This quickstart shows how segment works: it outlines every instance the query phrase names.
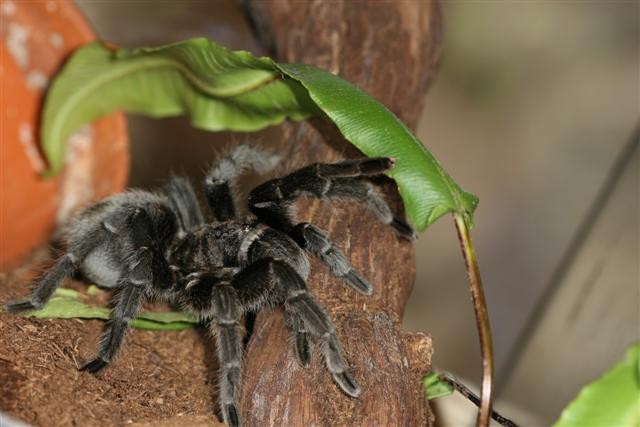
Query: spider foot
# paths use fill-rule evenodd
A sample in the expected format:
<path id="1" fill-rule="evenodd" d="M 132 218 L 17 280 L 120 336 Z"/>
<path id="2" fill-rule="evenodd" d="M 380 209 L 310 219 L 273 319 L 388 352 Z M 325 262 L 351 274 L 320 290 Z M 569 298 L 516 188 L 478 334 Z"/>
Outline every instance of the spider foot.
<path id="1" fill-rule="evenodd" d="M 358 398 L 361 392 L 361 389 L 359 385 L 353 377 L 353 376 L 346 371 L 339 373 L 333 373 L 333 379 L 345 393 L 354 398 Z"/>
<path id="2" fill-rule="evenodd" d="M 82 366 L 79 370 L 82 371 L 87 371 L 93 374 L 95 374 L 102 369 L 107 366 L 108 362 L 101 358 L 97 358 Z"/>
<path id="3" fill-rule="evenodd" d="M 39 308 L 34 305 L 31 301 L 22 301 L 18 302 L 7 303 L 4 307 L 4 310 L 10 313 L 18 313 L 31 310 L 35 310 Z"/>
<path id="4" fill-rule="evenodd" d="M 298 333 L 296 336 L 296 355 L 300 364 L 307 369 L 310 365 L 312 354 L 312 349 L 311 344 L 308 333 Z"/>
<path id="5" fill-rule="evenodd" d="M 346 273 L 343 277 L 355 290 L 365 295 L 371 295 L 373 292 L 373 288 L 371 284 L 365 279 L 358 274 L 355 270 L 351 269 L 348 273 Z"/>
<path id="6" fill-rule="evenodd" d="M 292 230 L 292 236 L 300 246 L 319 257 L 324 263 L 328 265 L 333 275 L 341 278 L 357 291 L 365 295 L 370 295 L 374 292 L 372 285 L 355 271 L 343 253 L 330 241 L 325 233 L 313 224 L 305 223 L 300 223 Z"/>
<path id="7" fill-rule="evenodd" d="M 234 404 L 227 404 L 223 406 L 223 417 L 226 424 L 230 427 L 239 427 L 240 423 L 236 408 Z"/>
<path id="8" fill-rule="evenodd" d="M 407 239 L 411 240 L 415 240 L 417 237 L 417 235 L 413 228 L 406 222 L 399 218 L 394 216 L 390 225 L 394 228 L 399 235 Z"/>

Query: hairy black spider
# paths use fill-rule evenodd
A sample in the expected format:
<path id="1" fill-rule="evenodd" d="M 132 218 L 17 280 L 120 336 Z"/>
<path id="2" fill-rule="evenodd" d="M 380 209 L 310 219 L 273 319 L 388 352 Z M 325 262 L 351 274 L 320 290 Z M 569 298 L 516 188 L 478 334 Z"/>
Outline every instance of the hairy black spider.
<path id="1" fill-rule="evenodd" d="M 271 180 L 253 189 L 248 197 L 251 214 L 238 218 L 232 189 L 241 173 L 249 168 L 264 174 L 277 164 L 278 157 L 242 144 L 220 161 L 209 173 L 204 182 L 208 202 L 215 219 L 206 223 L 193 189 L 187 179 L 174 176 L 159 193 L 133 190 L 110 197 L 81 213 L 70 226 L 67 234 L 68 250 L 37 283 L 29 301 L 8 303 L 5 308 L 11 312 L 42 308 L 63 279 L 79 272 L 100 286 L 117 290 L 112 317 L 103 334 L 97 357 L 80 368 L 94 374 L 111 362 L 121 346 L 130 321 L 135 318 L 143 300 L 158 298 L 171 302 L 197 315 L 216 339 L 220 370 L 220 405 L 225 424 L 237 427 L 240 423 L 237 407 L 241 375 L 242 351 L 242 328 L 239 323 L 244 313 L 257 311 L 266 306 L 283 306 L 294 338 L 295 352 L 302 366 L 308 366 L 312 355 L 311 336 L 318 341 L 328 369 L 339 387 L 348 395 L 358 398 L 360 389 L 341 353 L 341 348 L 333 322 L 309 291 L 306 282 L 310 268 L 305 251 L 319 257 L 335 276 L 343 279 L 358 292 L 369 295 L 373 290 L 371 285 L 354 270 L 346 258 L 321 229 L 309 223 L 296 223 L 292 205 L 299 195 L 353 199 L 364 202 L 381 221 L 392 226 L 402 237 L 413 238 L 415 233 L 407 223 L 393 215 L 388 205 L 366 178 L 389 170 L 395 162 L 388 158 L 370 158 L 330 164 L 312 164 L 281 178 Z"/>

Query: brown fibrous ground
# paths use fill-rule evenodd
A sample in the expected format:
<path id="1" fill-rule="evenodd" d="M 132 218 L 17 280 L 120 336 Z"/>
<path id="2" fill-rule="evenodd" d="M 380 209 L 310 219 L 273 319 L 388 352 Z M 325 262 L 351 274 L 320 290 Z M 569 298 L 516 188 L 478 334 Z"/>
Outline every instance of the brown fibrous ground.
<path id="1" fill-rule="evenodd" d="M 217 375 L 215 347 L 203 329 L 197 328 L 180 331 L 151 331 L 132 329 L 117 360 L 97 375 L 78 371 L 78 367 L 95 356 L 104 322 L 99 320 L 36 319 L 0 313 L 0 411 L 30 424 L 42 426 L 146 425 L 179 426 L 219 425 L 216 413 Z M 0 276 L 0 303 L 27 296 L 36 270 L 43 268 L 41 255 L 25 269 Z M 64 286 L 81 290 L 86 289 L 86 284 L 69 279 Z M 98 299 L 107 299 L 108 295 L 100 295 Z M 91 301 L 98 304 L 106 301 Z"/>

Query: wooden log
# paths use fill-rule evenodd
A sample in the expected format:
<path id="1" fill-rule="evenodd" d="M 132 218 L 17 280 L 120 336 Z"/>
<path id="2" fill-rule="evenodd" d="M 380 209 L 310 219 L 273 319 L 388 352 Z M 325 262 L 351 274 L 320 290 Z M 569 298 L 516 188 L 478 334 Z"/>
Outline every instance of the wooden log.
<path id="1" fill-rule="evenodd" d="M 311 222 L 326 230 L 359 271 L 372 283 L 375 289 L 371 297 L 359 295 L 329 274 L 325 266 L 312 259 L 311 290 L 334 319 L 347 361 L 363 390 L 359 399 L 348 398 L 332 381 L 317 348 L 309 369 L 300 367 L 295 358 L 281 311 L 259 314 L 246 354 L 240 412 L 245 425 L 403 425 L 412 426 L 432 424 L 433 419 L 421 386 L 420 378 L 430 370 L 432 348 L 430 337 L 422 333 L 408 334 L 401 330 L 400 324 L 405 304 L 410 294 L 415 274 L 415 257 L 412 243 L 398 238 L 390 227 L 382 225 L 362 206 L 355 203 L 306 200 L 298 205 L 298 220 Z M 260 38 L 280 61 L 312 64 L 340 75 L 381 101 L 414 130 L 421 111 L 423 94 L 434 75 L 440 53 L 441 17 L 437 2 L 385 2 L 268 0 L 244 2 Z M 343 140 L 336 128 L 321 118 L 309 122 L 283 125 L 276 130 L 280 151 L 300 164 L 363 156 Z M 393 182 L 386 180 L 382 185 L 395 210 L 401 210 L 400 200 Z"/>

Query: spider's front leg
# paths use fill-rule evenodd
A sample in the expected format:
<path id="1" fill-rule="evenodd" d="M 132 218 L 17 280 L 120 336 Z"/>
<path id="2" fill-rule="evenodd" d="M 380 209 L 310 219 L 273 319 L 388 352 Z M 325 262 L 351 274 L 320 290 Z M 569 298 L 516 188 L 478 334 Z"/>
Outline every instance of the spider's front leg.
<path id="1" fill-rule="evenodd" d="M 140 309 L 143 298 L 149 293 L 154 285 L 154 270 L 160 275 L 166 275 L 170 274 L 163 261 L 158 259 L 161 255 L 153 250 L 153 225 L 149 216 L 145 210 L 139 208 L 128 212 L 119 236 L 119 246 L 121 259 L 125 264 L 117 283 L 118 294 L 112 316 L 103 333 L 97 357 L 84 365 L 80 369 L 95 373 L 103 368 L 114 359 L 122 345 L 130 323 L 136 316 Z M 163 286 L 168 282 L 167 277 L 157 277 L 158 285 Z"/>
<path id="2" fill-rule="evenodd" d="M 151 286 L 152 276 L 152 254 L 148 248 L 140 248 L 131 259 L 132 268 L 123 275 L 118 282 L 119 289 L 116 300 L 116 304 L 112 313 L 112 317 L 103 333 L 97 357 L 79 368 L 95 374 L 114 359 L 121 347 L 130 322 L 134 319 L 139 311 L 146 287 Z"/>
<path id="3" fill-rule="evenodd" d="M 242 366 L 242 328 L 240 324 L 241 317 L 244 313 L 243 306 L 238 297 L 236 289 L 231 285 L 231 277 L 238 269 L 220 267 L 206 273 L 193 273 L 187 277 L 186 285 L 178 297 L 183 306 L 197 315 L 207 323 L 208 328 L 216 342 L 220 372 L 219 379 L 219 402 L 224 421 L 229 427 L 236 427 L 240 425 L 240 418 L 237 410 Z"/>
<path id="4" fill-rule="evenodd" d="M 266 298 L 263 303 L 270 304 L 283 304 L 288 318 L 288 322 L 296 335 L 296 355 L 303 365 L 308 366 L 311 356 L 311 347 L 309 339 L 309 335 L 316 337 L 320 342 L 319 346 L 325 358 L 327 367 L 332 375 L 334 380 L 345 393 L 353 397 L 358 397 L 360 393 L 360 387 L 350 373 L 348 365 L 343 358 L 335 327 L 329 316 L 310 294 L 305 281 L 295 269 L 285 261 L 271 258 L 259 258 L 237 275 L 234 279 L 234 286 L 238 293 L 239 298 L 245 303 L 254 304 L 256 298 Z"/>
<path id="5" fill-rule="evenodd" d="M 234 287 L 237 291 L 245 310 L 256 312 L 265 305 L 272 306 L 283 303 L 286 293 L 278 283 L 280 279 L 276 276 L 273 267 L 274 260 L 268 257 L 262 257 L 251 263 L 237 274 L 233 280 Z M 302 366 L 306 367 L 310 365 L 312 349 L 309 332 L 302 319 L 298 315 L 290 314 L 286 317 L 288 326 L 295 335 L 295 350 L 298 360 Z"/>
<path id="6" fill-rule="evenodd" d="M 273 263 L 274 274 L 280 278 L 280 283 L 286 292 L 284 307 L 289 316 L 299 319 L 305 326 L 303 333 L 307 332 L 316 337 L 320 342 L 319 346 L 326 361 L 326 365 L 334 380 L 345 393 L 353 397 L 358 397 L 361 391 L 360 387 L 350 373 L 348 365 L 344 360 L 341 353 L 341 347 L 338 340 L 335 327 L 329 316 L 308 291 L 305 281 L 286 263 L 279 261 Z M 300 331 L 297 332 L 300 339 Z M 298 352 L 301 346 L 298 344 Z"/>
<path id="7" fill-rule="evenodd" d="M 312 354 L 312 345 L 310 339 L 310 334 L 301 317 L 294 313 L 288 312 L 287 323 L 290 329 L 295 335 L 295 349 L 298 360 L 301 365 L 306 368 L 310 366 Z"/>
<path id="8" fill-rule="evenodd" d="M 286 233 L 297 242 L 299 246 L 318 257 L 329 267 L 332 274 L 344 280 L 357 291 L 369 296 L 373 290 L 369 282 L 365 279 L 352 267 L 347 259 L 334 243 L 330 241 L 325 232 L 310 223 L 296 223 L 291 205 L 298 196 L 305 195 L 330 198 L 351 199 L 366 203 L 368 207 L 382 222 L 391 226 L 404 238 L 414 238 L 415 234 L 412 228 L 400 218 L 394 215 L 386 202 L 375 189 L 372 184 L 362 179 L 367 177 L 380 174 L 390 169 L 395 164 L 391 158 L 367 158 L 358 160 L 349 160 L 333 164 L 315 164 L 305 167 L 282 178 L 271 180 L 255 188 L 251 193 L 249 199 L 251 211 L 267 224 Z"/>
<path id="9" fill-rule="evenodd" d="M 236 217 L 236 205 L 233 194 L 233 188 L 236 184 L 237 179 L 247 170 L 251 169 L 260 174 L 268 172 L 276 166 L 280 159 L 277 155 L 244 144 L 238 146 L 230 153 L 220 160 L 218 164 L 210 170 L 204 181 L 207 200 L 211 210 L 217 221 L 225 221 Z"/>
<path id="10" fill-rule="evenodd" d="M 291 203 L 298 197 L 302 195 L 309 195 L 322 198 L 350 199 L 366 203 L 367 207 L 384 223 L 394 228 L 399 235 L 405 238 L 412 239 L 416 237 L 415 233 L 410 225 L 393 213 L 387 203 L 369 182 L 362 179 L 382 174 L 392 168 L 395 164 L 393 159 L 381 157 L 352 160 L 348 160 L 332 164 L 316 163 L 293 172 L 284 177 L 266 182 L 255 188 L 248 197 L 251 211 L 271 226 L 289 233 L 295 225 L 290 210 Z"/>
<path id="11" fill-rule="evenodd" d="M 371 295 L 373 291 L 372 285 L 357 272 L 351 265 L 343 253 L 331 242 L 326 234 L 320 229 L 314 225 L 309 223 L 299 223 L 291 231 L 290 236 L 303 248 L 319 258 L 327 265 L 334 276 L 341 278 L 357 291 L 365 295 Z"/>
<path id="12" fill-rule="evenodd" d="M 240 423 L 237 408 L 241 376 L 242 362 L 242 338 L 240 322 L 241 314 L 240 304 L 235 291 L 229 284 L 215 287 L 212 300 L 214 308 L 215 317 L 209 323 L 209 328 L 216 340 L 221 373 L 220 378 L 220 405 L 225 423 L 231 427 L 237 427 Z"/>

